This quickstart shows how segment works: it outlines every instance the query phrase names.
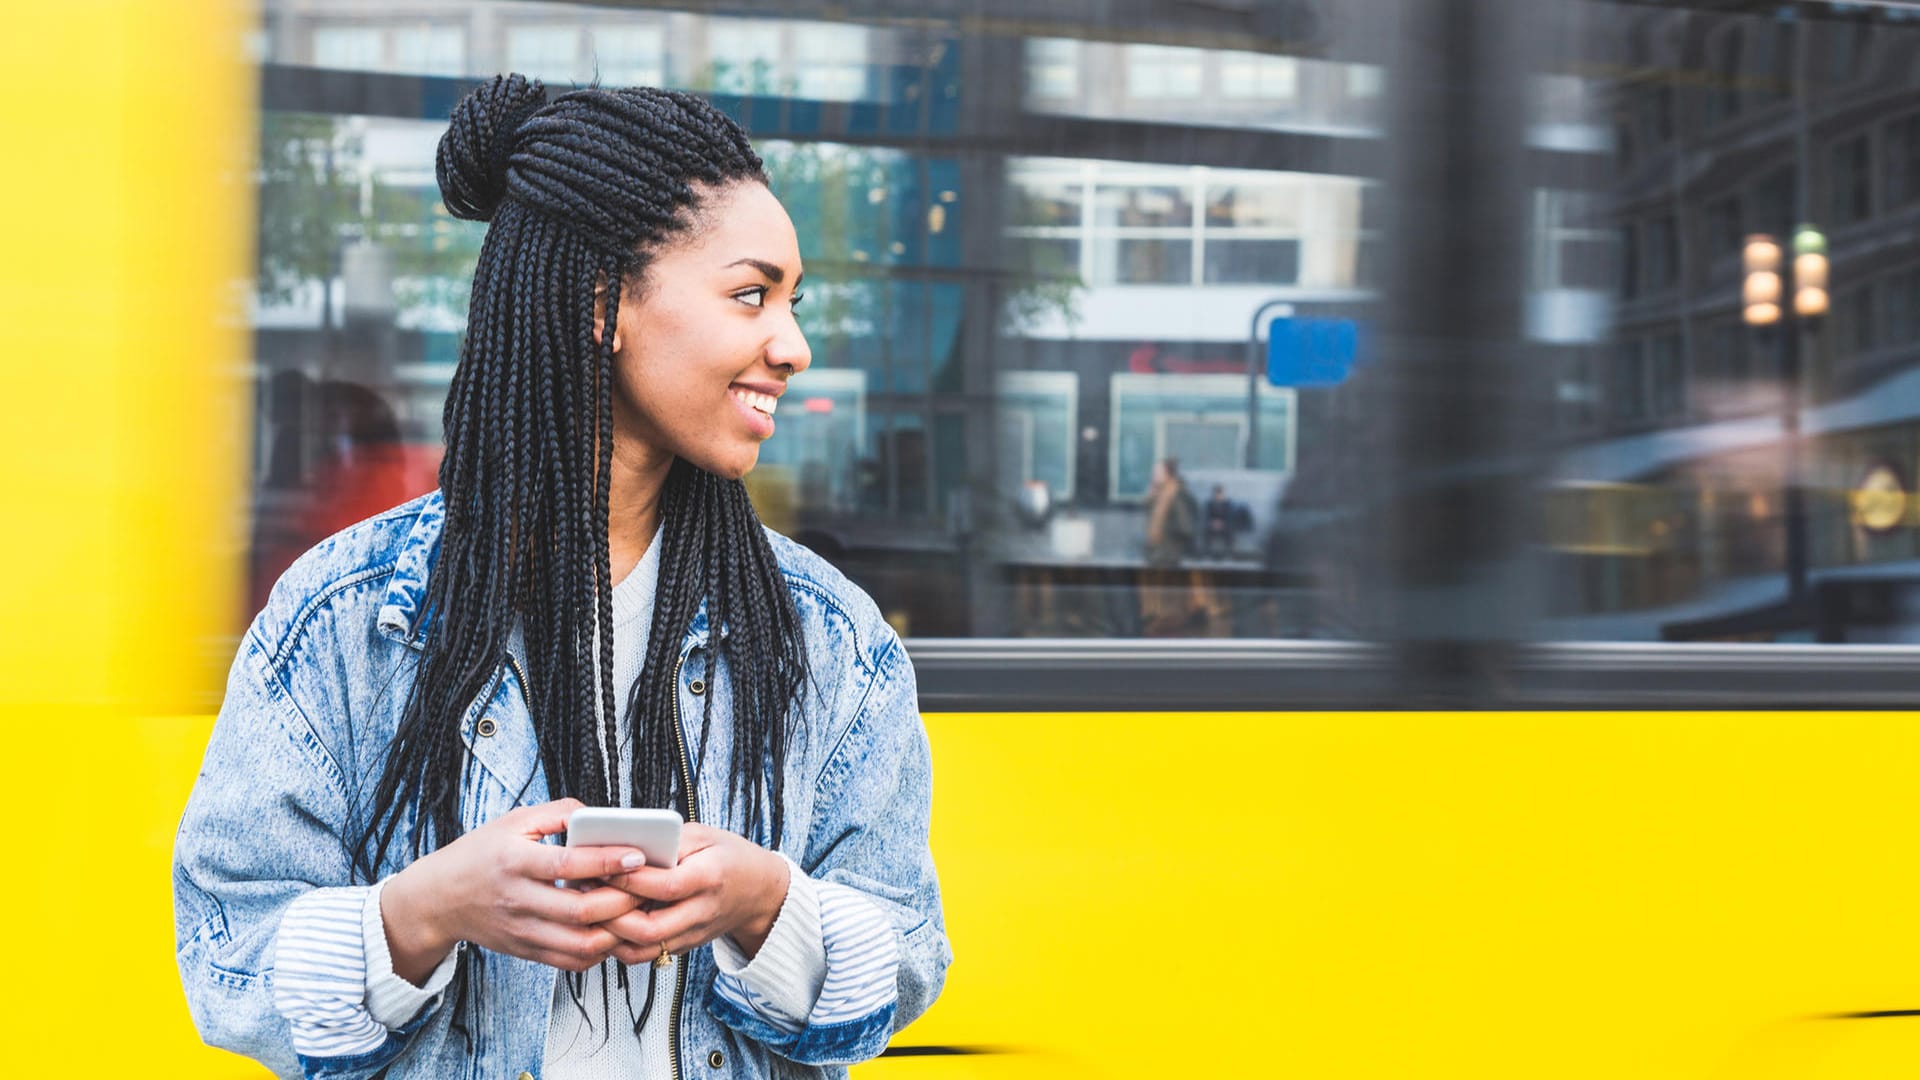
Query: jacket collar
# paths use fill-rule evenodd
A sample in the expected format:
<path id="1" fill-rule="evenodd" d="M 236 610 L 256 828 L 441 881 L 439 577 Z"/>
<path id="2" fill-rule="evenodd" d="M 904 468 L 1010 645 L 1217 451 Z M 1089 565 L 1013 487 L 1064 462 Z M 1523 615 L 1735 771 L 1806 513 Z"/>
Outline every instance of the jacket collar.
<path id="1" fill-rule="evenodd" d="M 420 500 L 414 523 L 397 554 L 391 579 L 377 618 L 378 631 L 389 639 L 420 651 L 432 628 L 433 614 L 423 610 L 426 602 L 428 577 L 436 560 L 445 522 L 445 508 L 442 493 L 436 490 Z M 707 600 L 703 599 L 683 639 L 681 654 L 705 646 L 710 635 Z M 729 627 L 722 625 L 719 636 L 724 640 L 729 634 Z"/>

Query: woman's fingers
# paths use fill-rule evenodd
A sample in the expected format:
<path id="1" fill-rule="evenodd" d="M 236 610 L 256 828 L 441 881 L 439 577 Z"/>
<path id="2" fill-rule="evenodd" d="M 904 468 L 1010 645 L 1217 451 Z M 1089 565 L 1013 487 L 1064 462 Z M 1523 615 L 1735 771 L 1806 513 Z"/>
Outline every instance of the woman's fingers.
<path id="1" fill-rule="evenodd" d="M 670 943 L 676 951 L 682 952 L 709 941 L 719 934 L 709 931 L 718 913 L 717 906 L 710 898 L 699 897 L 668 907 L 650 911 L 637 908 L 600 924 L 623 941 L 639 945 L 656 946 L 662 942 Z"/>
<path id="2" fill-rule="evenodd" d="M 535 839 L 564 832 L 572 813 L 584 805 L 579 799 L 565 798 L 534 806 L 518 808 L 503 816 L 501 820 L 503 824 L 510 822 L 513 830 L 528 838 Z"/>
<path id="3" fill-rule="evenodd" d="M 617 872 L 604 878 L 608 884 L 623 889 L 638 897 L 659 903 L 677 903 L 700 891 L 704 883 L 704 874 L 683 864 L 673 868 L 643 867 Z"/>
<path id="4" fill-rule="evenodd" d="M 634 909 L 639 902 L 638 898 L 620 889 L 604 886 L 582 891 L 556 888 L 537 882 L 530 883 L 523 893 L 515 897 L 515 908 L 525 916 L 566 926 L 581 927 L 604 923 Z"/>
<path id="5" fill-rule="evenodd" d="M 526 854 L 525 876 L 545 881 L 594 879 L 610 880 L 644 865 L 644 855 L 637 848 L 608 846 L 580 847 L 562 847 L 548 844 L 530 845 Z"/>
<path id="6" fill-rule="evenodd" d="M 627 966 L 638 966 L 645 963 L 650 963 L 659 956 L 659 946 L 646 944 L 637 944 L 621 941 L 614 946 L 611 955 Z"/>
<path id="7" fill-rule="evenodd" d="M 612 934 L 600 927 L 570 927 L 549 923 L 536 922 L 528 925 L 518 937 L 514 954 L 569 971 L 584 971 L 596 965 L 606 958 L 620 942 Z"/>

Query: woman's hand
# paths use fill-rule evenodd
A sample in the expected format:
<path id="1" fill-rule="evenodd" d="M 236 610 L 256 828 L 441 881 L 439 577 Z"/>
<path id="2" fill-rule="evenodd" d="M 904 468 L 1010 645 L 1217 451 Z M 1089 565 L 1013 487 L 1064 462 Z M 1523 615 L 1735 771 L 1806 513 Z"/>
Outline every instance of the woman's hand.
<path id="1" fill-rule="evenodd" d="M 789 870 L 785 859 L 737 835 L 694 822 L 683 827 L 677 865 L 673 868 L 645 867 L 607 877 L 607 883 L 651 904 L 620 915 L 605 925 L 643 958 L 651 961 L 665 951 L 681 954 L 724 935 L 730 937 L 748 957 L 756 955 L 768 935 L 787 895 Z"/>
<path id="2" fill-rule="evenodd" d="M 612 954 L 628 964 L 651 958 L 658 951 L 627 943 L 603 925 L 633 912 L 639 901 L 632 892 L 600 883 L 644 865 L 644 856 L 635 848 L 609 846 L 568 848 L 539 842 L 540 838 L 564 831 L 570 814 L 584 804 L 570 798 L 513 810 L 412 863 L 388 881 L 381 892 L 381 910 L 395 973 L 419 986 L 459 940 L 570 971 L 585 971 Z M 586 888 L 557 888 L 555 880 L 584 883 Z"/>

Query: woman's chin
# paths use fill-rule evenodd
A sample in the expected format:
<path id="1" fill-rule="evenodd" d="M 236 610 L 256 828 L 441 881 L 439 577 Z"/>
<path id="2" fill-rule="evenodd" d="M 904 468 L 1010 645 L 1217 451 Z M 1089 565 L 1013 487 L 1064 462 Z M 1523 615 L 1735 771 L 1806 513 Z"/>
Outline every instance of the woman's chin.
<path id="1" fill-rule="evenodd" d="M 730 448 L 718 454 L 686 454 L 680 455 L 704 471 L 727 480 L 740 480 L 753 470 L 758 461 L 759 446 L 755 444 L 744 448 Z"/>

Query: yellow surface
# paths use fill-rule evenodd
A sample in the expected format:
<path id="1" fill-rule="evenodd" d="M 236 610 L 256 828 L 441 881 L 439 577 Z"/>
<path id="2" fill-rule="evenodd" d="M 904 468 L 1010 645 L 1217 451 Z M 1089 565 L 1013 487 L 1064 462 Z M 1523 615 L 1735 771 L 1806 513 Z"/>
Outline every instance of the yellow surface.
<path id="1" fill-rule="evenodd" d="M 0 415 L 0 448 L 10 526 L 0 540 L 0 556 L 13 570 L 0 611 L 0 703 L 86 704 L 150 715 L 206 710 L 226 660 L 213 647 L 235 627 L 239 582 L 230 570 L 243 545 L 241 482 L 249 462 L 241 370 L 248 348 L 242 297 L 252 225 L 248 173 L 255 72 L 242 62 L 242 30 L 252 25 L 248 8 L 218 0 L 195 0 L 189 19 L 178 6 L 136 0 L 10 3 L 0 41 L 0 139 L 9 159 L 0 172 L 0 206 L 6 206 L 6 258 L 0 261 L 0 331 L 8 377 Z"/>
<path id="2" fill-rule="evenodd" d="M 929 717 L 937 761 L 935 839 L 957 959 L 944 1000 L 897 1041 L 997 1050 L 969 1057 L 889 1060 L 856 1070 L 866 1080 L 1143 1076 L 1219 1068 L 1234 1075 L 1536 1077 L 1909 1077 L 1920 1062 L 1920 1019 L 1826 1020 L 1827 1013 L 1920 1007 L 1920 881 L 1909 841 L 1920 726 L 1903 714 L 1382 714 L 1009 715 Z M 18 832 L 11 861 L 37 883 L 7 902 L 15 972 L 111 973 L 113 1020 L 52 1000 L 46 986 L 11 980 L 4 1015 L 26 1062 L 64 1075 L 253 1076 L 255 1067 L 196 1045 L 172 968 L 167 866 L 171 835 L 210 722 L 205 718 L 122 720 L 78 733 L 12 716 L 15 746 L 33 766 L 20 802 L 48 824 Z"/>
<path id="3" fill-rule="evenodd" d="M 0 36 L 0 206 L 5 206 L 5 258 L 0 260 L 0 348 L 7 379 L 0 401 L 0 503 L 7 511 L 0 537 L 0 721 L 14 822 L 3 845 L 10 884 L 1 900 L 9 975 L 0 985 L 0 1022 L 12 1068 L 39 1076 L 244 1075 L 257 1070 L 197 1046 L 172 972 L 167 847 L 205 740 L 206 721 L 158 719 L 212 709 L 237 620 L 247 422 L 240 373 L 247 357 L 243 280 L 253 222 L 248 174 L 257 73 L 243 62 L 242 35 L 256 23 L 250 5 L 210 0 L 184 5 L 137 0 L 8 3 Z"/>
<path id="4" fill-rule="evenodd" d="M 936 764 L 936 842 L 957 958 L 946 999 L 902 1041 L 1009 1047 L 1007 1074 L 986 1057 L 937 1064 L 885 1062 L 867 1074 L 1125 1076 L 1219 1068 L 1240 1076 L 1859 1077 L 1909 1075 L 1920 1065 L 1920 1019 L 1825 1021 L 1824 1013 L 1920 1007 L 1920 883 L 1911 838 L 1920 726 L 1903 714 L 1388 714 L 945 716 L 931 718 Z"/>

